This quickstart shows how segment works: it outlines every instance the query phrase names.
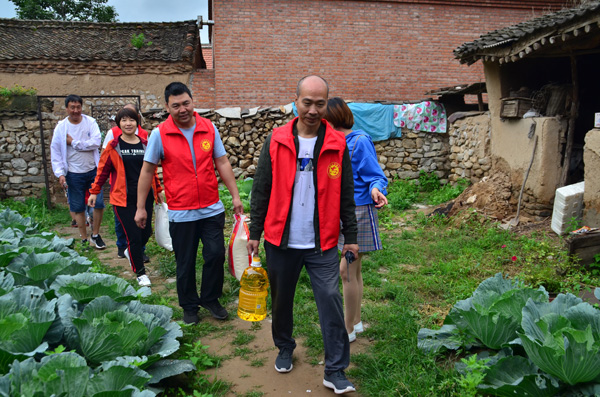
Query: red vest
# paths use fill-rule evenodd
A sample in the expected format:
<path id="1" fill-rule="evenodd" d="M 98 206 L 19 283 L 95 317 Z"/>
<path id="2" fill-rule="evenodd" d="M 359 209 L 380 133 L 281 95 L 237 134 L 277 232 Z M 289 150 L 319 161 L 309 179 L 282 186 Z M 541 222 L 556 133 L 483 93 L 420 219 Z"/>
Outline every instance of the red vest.
<path id="1" fill-rule="evenodd" d="M 340 230 L 340 211 L 342 162 L 346 144 L 343 133 L 335 130 L 326 122 L 326 130 L 323 145 L 317 158 L 316 176 L 317 180 L 317 190 L 316 207 L 318 211 L 320 248 L 325 251 L 336 246 Z M 271 138 L 270 153 L 273 177 L 270 198 L 270 203 L 265 220 L 264 229 L 265 239 L 276 246 L 280 246 L 286 223 L 291 207 L 293 187 L 296 173 L 297 155 L 292 130 L 295 119 L 285 125 L 274 130 Z"/>
<path id="2" fill-rule="evenodd" d="M 214 127 L 210 120 L 201 117 L 194 112 L 196 123 L 193 138 L 193 144 L 196 162 L 196 169 L 194 169 L 191 152 L 187 139 L 175 124 L 171 116 L 158 126 L 161 135 L 164 157 L 161 162 L 163 169 L 163 180 L 165 187 L 165 192 L 169 209 L 176 210 L 192 210 L 207 207 L 218 202 L 219 198 L 218 191 L 218 184 L 214 170 L 213 155 L 215 132 Z"/>

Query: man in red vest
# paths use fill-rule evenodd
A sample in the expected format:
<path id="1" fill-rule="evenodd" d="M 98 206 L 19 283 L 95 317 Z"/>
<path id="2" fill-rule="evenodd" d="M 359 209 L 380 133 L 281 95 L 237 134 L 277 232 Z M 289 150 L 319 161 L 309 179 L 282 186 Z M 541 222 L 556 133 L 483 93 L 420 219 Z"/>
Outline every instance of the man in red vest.
<path id="1" fill-rule="evenodd" d="M 139 227 L 144 227 L 147 219 L 145 204 L 155 168 L 160 160 L 162 166 L 165 192 L 168 206 L 169 228 L 177 265 L 176 275 L 179 304 L 184 310 L 183 322 L 190 324 L 199 323 L 198 309 L 201 305 L 214 317 L 222 320 L 228 317 L 227 311 L 218 301 L 222 294 L 224 274 L 225 247 L 223 230 L 225 221 L 224 207 L 218 196 L 218 184 L 214 169 L 216 167 L 222 180 L 231 194 L 235 213 L 243 213 L 243 208 L 233 172 L 217 129 L 210 120 L 200 117 L 194 110 L 191 92 L 183 83 L 175 82 L 168 85 L 165 90 L 166 107 L 170 114 L 166 121 L 160 124 L 150 135 L 138 184 L 138 199 L 135 220 Z M 196 288 L 196 258 L 200 239 L 203 244 L 202 256 L 204 260 L 200 297 Z"/>
<path id="2" fill-rule="evenodd" d="M 345 243 L 342 254 L 351 251 L 358 258 L 357 227 L 355 212 L 353 177 L 350 159 L 343 133 L 335 130 L 323 119 L 327 109 L 328 87 L 324 79 L 317 76 L 307 76 L 299 81 L 295 101 L 298 117 L 274 131 L 266 140 L 261 151 L 252 189 L 250 237 L 248 244 L 248 252 L 257 256 L 260 237 L 264 230 L 265 249 L 272 301 L 272 332 L 275 345 L 280 349 L 274 367 L 280 373 L 292 371 L 292 354 L 296 344 L 293 336 L 293 304 L 296 287 L 303 265 L 309 274 L 318 310 L 325 352 L 324 385 L 339 394 L 354 391 L 354 385 L 345 377 L 344 370 L 350 363 L 349 341 L 344 322 L 342 301 L 339 289 L 339 262 L 337 246 L 341 220 Z"/>

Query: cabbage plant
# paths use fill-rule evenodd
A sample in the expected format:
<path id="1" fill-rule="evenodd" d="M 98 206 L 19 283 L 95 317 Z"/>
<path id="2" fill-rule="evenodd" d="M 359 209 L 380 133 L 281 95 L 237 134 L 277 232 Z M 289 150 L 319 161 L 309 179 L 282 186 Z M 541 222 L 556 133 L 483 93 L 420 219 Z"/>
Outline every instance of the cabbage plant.
<path id="1" fill-rule="evenodd" d="M 523 283 L 503 278 L 500 272 L 494 276 L 483 281 L 469 298 L 456 303 L 444 321 L 444 326 L 439 330 L 421 329 L 418 335 L 418 346 L 424 351 L 437 351 L 442 347 L 449 349 L 457 349 L 461 347 L 483 346 L 497 350 L 518 338 L 517 332 L 521 326 L 521 310 L 530 297 L 533 301 L 548 301 L 548 294 L 542 286 L 536 290 L 526 287 Z"/>
<path id="2" fill-rule="evenodd" d="M 55 308 L 57 300 L 47 300 L 42 289 L 30 286 L 24 286 L 16 288 L 0 297 L 0 373 L 5 373 L 8 369 L 8 364 L 17 358 L 24 359 L 46 351 L 49 343 L 42 341 L 56 318 Z"/>
<path id="3" fill-rule="evenodd" d="M 519 333 L 523 346 L 528 356 L 539 368 L 571 385 L 584 382 L 595 381 L 600 375 L 600 311 L 589 304 L 570 294 L 560 294 L 550 303 L 528 301 L 523 310 L 523 316 L 522 323 L 523 331 Z"/>
<path id="4" fill-rule="evenodd" d="M 147 367 L 178 350 L 179 344 L 177 338 L 182 336 L 181 327 L 176 323 L 171 321 L 172 309 L 165 306 L 143 304 L 138 301 L 119 303 L 106 296 L 98 297 L 93 300 L 82 309 L 70 295 L 65 295 L 59 298 L 58 308 L 60 316 L 64 326 L 64 334 L 66 345 L 74 349 L 85 358 L 91 366 L 96 367 L 105 361 L 109 361 L 124 356 L 147 356 L 147 361 L 143 367 Z"/>
<path id="5" fill-rule="evenodd" d="M 59 275 L 56 279 L 49 287 L 56 292 L 57 297 L 68 294 L 80 304 L 88 303 L 94 299 L 101 296 L 107 296 L 118 302 L 126 302 L 138 299 L 150 295 L 151 291 L 149 287 L 143 287 L 137 292 L 126 280 L 109 274 L 93 273 L 82 273 L 74 275 Z"/>
<path id="6" fill-rule="evenodd" d="M 72 275 L 80 273 L 87 272 L 93 263 L 83 256 L 66 257 L 54 252 L 47 253 L 23 253 L 13 259 L 5 269 L 13 275 L 16 284 L 21 285 L 33 285 L 48 290 L 51 283 L 55 280 L 58 275 L 64 274 L 68 274 Z"/>
<path id="7" fill-rule="evenodd" d="M 152 397 L 157 394 L 148 390 L 140 391 L 150 378 L 148 374 L 136 366 L 133 361 L 122 360 L 107 362 L 95 370 L 89 368 L 84 358 L 73 352 L 65 352 L 44 357 L 38 362 L 31 358 L 20 362 L 16 360 L 12 363 L 10 372 L 4 376 L 0 378 L 0 396 L 68 396 L 72 397 L 95 396 L 117 396 Z"/>

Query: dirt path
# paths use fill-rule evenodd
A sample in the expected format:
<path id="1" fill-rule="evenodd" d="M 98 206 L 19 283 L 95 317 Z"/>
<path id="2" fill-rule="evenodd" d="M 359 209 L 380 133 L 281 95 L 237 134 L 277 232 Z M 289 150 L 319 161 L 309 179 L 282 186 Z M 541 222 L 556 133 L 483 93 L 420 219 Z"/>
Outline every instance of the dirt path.
<path id="1" fill-rule="evenodd" d="M 226 358 L 221 363 L 220 367 L 204 371 L 209 380 L 220 379 L 233 384 L 227 396 L 242 396 L 253 391 L 263 396 L 335 396 L 333 392 L 322 385 L 324 357 L 320 357 L 318 366 L 311 364 L 312 358 L 308 356 L 302 340 L 298 338 L 294 356 L 293 370 L 289 373 L 280 374 L 273 368 L 277 351 L 272 341 L 270 317 L 255 325 L 240 319 L 236 316 L 237 302 L 233 302 L 227 306 L 230 316 L 226 322 L 215 320 L 205 311 L 201 309 L 199 313 L 202 322 L 209 322 L 219 327 L 230 324 L 232 329 L 225 332 L 217 332 L 201 339 L 202 344 L 209 346 L 208 353 Z M 100 232 L 107 246 L 106 250 L 96 250 L 99 260 L 104 264 L 114 269 L 119 277 L 129 280 L 135 280 L 127 259 L 118 258 L 116 243 L 107 231 L 106 226 L 102 226 Z M 152 282 L 152 294 L 174 294 L 175 278 L 164 279 L 154 268 L 151 256 L 151 262 L 145 265 Z M 364 337 L 359 336 L 355 342 L 351 343 L 351 354 L 365 351 L 371 342 Z M 79 239 L 78 229 L 69 226 L 55 229 L 58 236 Z M 246 345 L 237 346 L 232 343 L 240 330 L 256 337 Z M 247 349 L 241 355 L 239 349 Z M 357 392 L 349 395 L 359 395 Z"/>

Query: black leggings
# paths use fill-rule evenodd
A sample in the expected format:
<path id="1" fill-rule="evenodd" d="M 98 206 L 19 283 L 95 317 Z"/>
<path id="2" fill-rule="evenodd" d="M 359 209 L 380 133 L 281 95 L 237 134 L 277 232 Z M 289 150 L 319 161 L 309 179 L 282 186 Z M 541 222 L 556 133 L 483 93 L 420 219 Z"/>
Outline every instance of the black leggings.
<path id="1" fill-rule="evenodd" d="M 139 228 L 135 222 L 134 219 L 137 208 L 136 203 L 128 199 L 128 203 L 127 207 L 113 206 L 114 211 L 122 226 L 126 237 L 128 252 L 132 269 L 138 277 L 145 274 L 145 269 L 143 257 L 143 248 L 148 241 L 152 233 L 152 218 L 154 198 L 151 190 L 146 201 L 147 220 L 145 229 Z"/>

